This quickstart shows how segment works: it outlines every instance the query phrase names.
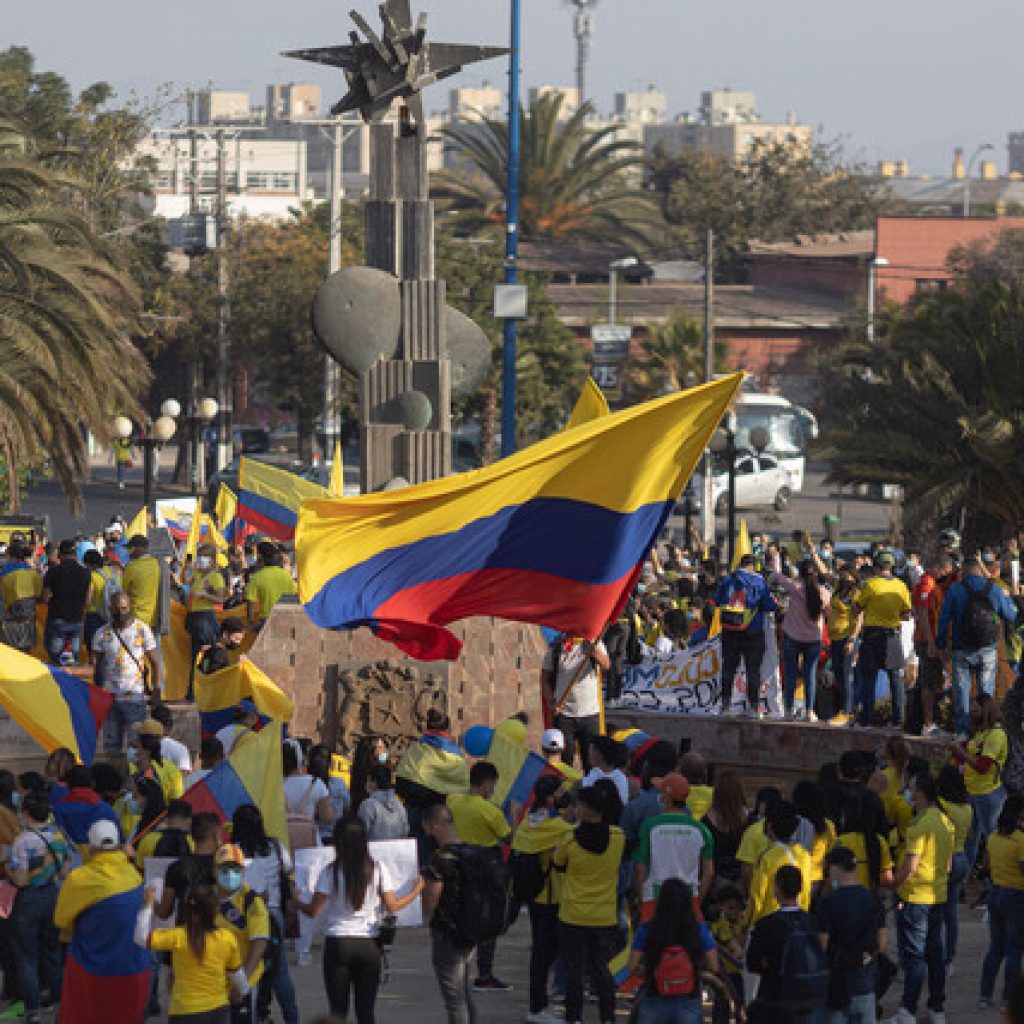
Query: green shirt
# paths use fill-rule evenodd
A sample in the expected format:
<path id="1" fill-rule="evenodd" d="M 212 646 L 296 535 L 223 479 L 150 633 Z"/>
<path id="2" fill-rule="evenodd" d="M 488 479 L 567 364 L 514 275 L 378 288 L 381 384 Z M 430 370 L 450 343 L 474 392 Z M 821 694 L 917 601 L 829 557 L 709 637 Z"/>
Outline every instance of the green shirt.
<path id="1" fill-rule="evenodd" d="M 633 861 L 648 868 L 642 899 L 656 899 L 662 883 L 669 878 L 679 878 L 690 886 L 693 894 L 697 895 L 702 860 L 712 860 L 714 848 L 712 836 L 706 826 L 695 820 L 689 812 L 660 813 L 648 819 L 641 826 L 638 842 L 633 854 Z"/>
<path id="2" fill-rule="evenodd" d="M 278 566 L 267 566 L 254 573 L 250 578 L 245 591 L 245 599 L 257 605 L 257 615 L 259 619 L 265 619 L 275 605 L 282 597 L 297 594 L 297 588 L 289 572 Z"/>

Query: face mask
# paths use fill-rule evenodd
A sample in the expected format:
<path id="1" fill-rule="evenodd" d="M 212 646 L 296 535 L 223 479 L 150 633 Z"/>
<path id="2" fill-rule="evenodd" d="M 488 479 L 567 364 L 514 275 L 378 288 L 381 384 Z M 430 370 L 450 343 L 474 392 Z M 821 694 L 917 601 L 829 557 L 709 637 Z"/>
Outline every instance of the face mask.
<path id="1" fill-rule="evenodd" d="M 125 803 L 125 810 L 130 815 L 137 815 L 141 813 L 138 799 L 133 795 L 128 797 Z"/>
<path id="2" fill-rule="evenodd" d="M 12 806 L 15 810 L 20 807 L 22 800 L 22 794 L 17 791 L 12 793 L 11 800 Z"/>
<path id="3" fill-rule="evenodd" d="M 385 764 L 389 761 L 389 756 L 388 752 L 384 751 L 377 755 L 377 759 L 379 763 Z"/>
<path id="4" fill-rule="evenodd" d="M 201 556 L 196 560 L 196 564 L 199 569 L 206 570 L 210 568 L 212 564 L 212 559 L 207 556 Z"/>
<path id="5" fill-rule="evenodd" d="M 229 892 L 235 892 L 241 887 L 243 874 L 240 868 L 233 866 L 225 866 L 218 869 L 218 883 L 220 887 Z"/>
<path id="6" fill-rule="evenodd" d="M 123 627 L 127 625 L 131 622 L 131 614 L 123 611 L 119 611 L 112 614 L 112 623 L 117 627 Z"/>
<path id="7" fill-rule="evenodd" d="M 225 641 L 224 646 L 226 650 L 235 650 L 241 647 L 241 642 L 237 641 Z"/>

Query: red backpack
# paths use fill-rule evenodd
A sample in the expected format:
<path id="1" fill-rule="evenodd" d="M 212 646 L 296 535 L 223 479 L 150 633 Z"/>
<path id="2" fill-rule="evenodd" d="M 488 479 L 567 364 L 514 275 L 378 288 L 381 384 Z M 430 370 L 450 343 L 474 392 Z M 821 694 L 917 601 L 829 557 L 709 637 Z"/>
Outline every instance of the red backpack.
<path id="1" fill-rule="evenodd" d="M 696 989 L 696 981 L 694 967 L 691 956 L 682 946 L 675 945 L 664 948 L 657 966 L 654 979 L 656 994 L 661 997 L 669 997 L 692 996 Z"/>

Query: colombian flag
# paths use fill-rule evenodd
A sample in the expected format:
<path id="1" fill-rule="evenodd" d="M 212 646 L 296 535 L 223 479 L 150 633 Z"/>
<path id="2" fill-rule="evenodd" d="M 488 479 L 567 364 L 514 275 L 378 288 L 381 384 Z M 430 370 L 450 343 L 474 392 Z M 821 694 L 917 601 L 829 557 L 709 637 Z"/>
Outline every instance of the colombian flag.
<path id="1" fill-rule="evenodd" d="M 303 501 L 328 497 L 327 489 L 285 470 L 242 456 L 240 460 L 237 516 L 267 536 L 280 540 L 290 540 L 294 535 L 300 506 Z"/>
<path id="2" fill-rule="evenodd" d="M 410 744 L 396 767 L 396 777 L 438 793 L 446 794 L 467 793 L 469 786 L 469 769 L 456 740 L 447 734 L 433 731 L 423 733 L 417 742 Z"/>
<path id="3" fill-rule="evenodd" d="M 112 694 L 91 685 L 86 681 L 8 646 L 0 644 L 0 704 L 47 753 L 62 746 L 70 749 L 82 764 L 92 765 L 97 749 L 98 733 L 110 710 L 114 699 Z"/>
<path id="4" fill-rule="evenodd" d="M 60 1024 L 110 1024 L 113 1020 L 133 1024 L 142 1021 L 149 998 L 151 954 L 134 943 L 133 936 L 136 917 L 143 904 L 143 888 L 139 874 L 122 850 L 98 853 L 86 864 L 71 872 L 60 888 L 54 915 L 56 926 L 64 932 L 70 930 L 71 940 L 65 963 L 60 1012 Z"/>
<path id="5" fill-rule="evenodd" d="M 527 812 L 532 804 L 533 790 L 538 780 L 544 775 L 562 776 L 558 770 L 548 765 L 544 758 L 496 732 L 487 755 L 487 760 L 495 765 L 500 775 L 492 798 L 506 813 L 513 803 L 519 805 L 522 814 Z"/>
<path id="6" fill-rule="evenodd" d="M 212 734 L 232 722 L 234 710 L 242 699 L 251 699 L 264 719 L 288 723 L 293 714 L 293 702 L 271 679 L 249 660 L 245 659 L 237 664 L 208 675 L 197 672 L 195 678 L 195 696 L 203 734 Z"/>
<path id="7" fill-rule="evenodd" d="M 171 601 L 170 632 L 162 638 L 161 647 L 164 663 L 163 699 L 170 701 L 184 700 L 187 692 L 192 656 L 191 639 L 184 625 L 187 609 L 179 602 Z M 255 634 L 247 632 L 239 650 L 228 652 L 230 658 L 235 661 L 250 650 L 256 638 Z M 244 618 L 244 609 L 235 608 L 227 610 L 219 609 L 214 612 L 222 623 L 227 618 Z"/>
<path id="8" fill-rule="evenodd" d="M 391 492 L 368 494 L 346 500 L 304 501 L 296 533 L 300 596 L 312 621 L 326 629 L 365 627 L 421 660 L 456 659 L 461 644 L 444 626 L 469 616 L 484 615 L 550 626 L 573 636 L 596 637 L 615 616 L 634 585 L 638 566 L 656 539 L 715 428 L 736 394 L 743 375 L 736 374 L 713 383 L 655 400 L 571 428 L 485 468 Z"/>

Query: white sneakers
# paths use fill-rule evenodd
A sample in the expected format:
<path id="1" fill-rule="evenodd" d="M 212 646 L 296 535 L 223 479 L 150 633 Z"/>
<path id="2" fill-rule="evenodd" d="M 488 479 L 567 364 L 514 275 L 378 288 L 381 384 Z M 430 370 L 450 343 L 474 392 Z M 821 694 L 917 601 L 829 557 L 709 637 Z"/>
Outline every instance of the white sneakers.
<path id="1" fill-rule="evenodd" d="M 547 1006 L 540 1011 L 534 1013 L 530 1013 L 525 1017 L 526 1024 L 565 1024 L 565 1018 L 559 1014 L 551 1007 Z"/>
<path id="2" fill-rule="evenodd" d="M 893 1016 L 881 1022 L 881 1024 L 918 1024 L 918 1020 L 923 1024 L 946 1024 L 946 1013 L 928 1009 L 924 1010 L 918 1019 L 906 1009 L 901 1006 Z"/>

